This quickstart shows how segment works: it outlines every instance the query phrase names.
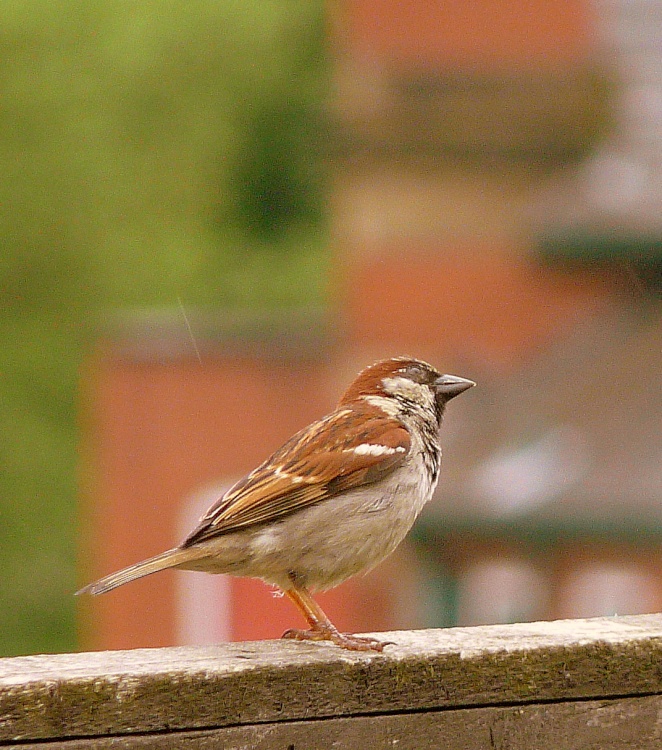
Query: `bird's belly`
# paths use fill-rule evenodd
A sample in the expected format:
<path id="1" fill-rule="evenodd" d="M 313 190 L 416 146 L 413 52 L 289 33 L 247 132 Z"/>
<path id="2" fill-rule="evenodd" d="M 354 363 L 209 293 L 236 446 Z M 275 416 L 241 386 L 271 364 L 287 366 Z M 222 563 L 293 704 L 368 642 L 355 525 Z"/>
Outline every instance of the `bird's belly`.
<path id="1" fill-rule="evenodd" d="M 277 524 L 252 531 L 249 542 L 250 553 L 235 573 L 259 578 L 283 588 L 291 586 L 293 579 L 314 591 L 329 589 L 354 575 L 368 571 L 393 552 L 406 535 L 431 493 L 430 489 L 423 492 L 418 486 L 401 482 L 391 487 L 385 487 L 376 500 L 376 493 L 367 488 L 333 498 L 296 513 Z"/>

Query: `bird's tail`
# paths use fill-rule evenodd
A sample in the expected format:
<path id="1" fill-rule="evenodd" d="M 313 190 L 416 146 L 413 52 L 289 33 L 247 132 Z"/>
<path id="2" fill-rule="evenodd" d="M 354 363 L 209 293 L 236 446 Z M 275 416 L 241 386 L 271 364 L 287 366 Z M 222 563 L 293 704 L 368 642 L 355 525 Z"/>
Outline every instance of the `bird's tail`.
<path id="1" fill-rule="evenodd" d="M 99 595 L 112 590 L 122 585 L 140 578 L 162 570 L 175 567 L 192 559 L 191 549 L 173 548 L 151 558 L 139 562 L 102 578 L 78 590 L 75 595 L 84 594 Z"/>

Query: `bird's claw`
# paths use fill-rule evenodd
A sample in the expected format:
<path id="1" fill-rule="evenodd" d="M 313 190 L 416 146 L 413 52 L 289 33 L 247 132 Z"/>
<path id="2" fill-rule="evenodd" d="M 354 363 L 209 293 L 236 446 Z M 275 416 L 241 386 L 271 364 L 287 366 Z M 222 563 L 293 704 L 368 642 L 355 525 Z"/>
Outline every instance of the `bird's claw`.
<path id="1" fill-rule="evenodd" d="M 334 628 L 322 626 L 305 630 L 293 628 L 286 631 L 281 637 L 287 639 L 321 641 L 329 640 L 340 647 L 348 650 L 357 651 L 371 651 L 382 652 L 385 646 L 390 645 L 396 645 L 392 641 L 381 641 L 374 638 L 358 636 L 353 634 L 345 633 L 340 632 Z"/>

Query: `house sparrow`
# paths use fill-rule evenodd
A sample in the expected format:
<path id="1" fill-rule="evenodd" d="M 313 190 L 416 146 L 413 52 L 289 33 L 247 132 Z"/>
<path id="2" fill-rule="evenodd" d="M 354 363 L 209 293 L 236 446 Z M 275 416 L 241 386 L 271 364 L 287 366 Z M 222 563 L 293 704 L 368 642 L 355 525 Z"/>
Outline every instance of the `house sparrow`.
<path id="1" fill-rule="evenodd" d="M 307 630 L 289 629 L 282 637 L 303 640 L 329 640 L 346 649 L 383 651 L 384 641 L 339 632 L 312 597 L 310 591 L 324 591 L 359 573 L 367 572 L 394 551 L 432 495 L 438 479 L 441 456 L 439 429 L 446 402 L 475 385 L 471 380 L 442 374 L 424 361 L 403 357 L 379 361 L 363 370 L 351 384 L 332 413 L 295 434 L 267 460 L 235 484 L 207 511 L 191 534 L 179 546 L 100 579 L 77 592 L 98 595 L 157 571 L 172 568 L 255 577 L 281 589 L 300 610 L 311 628 Z"/>

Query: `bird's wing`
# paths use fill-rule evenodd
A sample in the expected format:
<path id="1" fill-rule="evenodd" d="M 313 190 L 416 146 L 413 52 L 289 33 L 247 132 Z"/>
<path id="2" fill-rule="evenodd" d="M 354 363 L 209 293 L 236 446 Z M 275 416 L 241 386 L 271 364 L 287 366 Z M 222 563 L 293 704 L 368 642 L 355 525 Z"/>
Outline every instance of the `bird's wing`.
<path id="1" fill-rule="evenodd" d="M 340 409 L 296 434 L 266 461 L 227 491 L 206 513 L 195 530 L 187 537 L 182 546 L 187 547 L 210 538 L 253 525 L 274 521 L 293 512 L 344 491 L 372 483 L 384 477 L 402 463 L 410 448 L 410 433 L 398 422 L 367 404 L 359 407 Z"/>

